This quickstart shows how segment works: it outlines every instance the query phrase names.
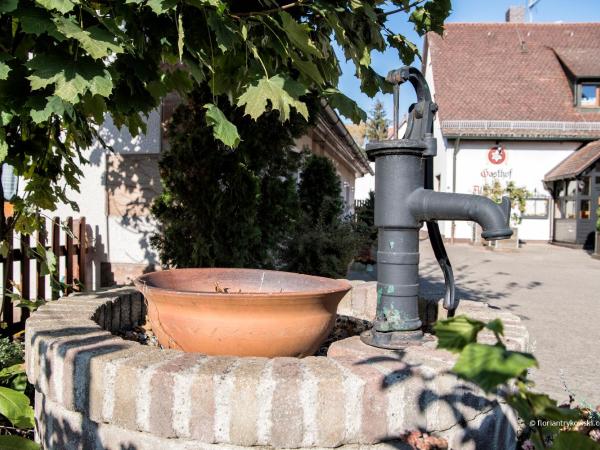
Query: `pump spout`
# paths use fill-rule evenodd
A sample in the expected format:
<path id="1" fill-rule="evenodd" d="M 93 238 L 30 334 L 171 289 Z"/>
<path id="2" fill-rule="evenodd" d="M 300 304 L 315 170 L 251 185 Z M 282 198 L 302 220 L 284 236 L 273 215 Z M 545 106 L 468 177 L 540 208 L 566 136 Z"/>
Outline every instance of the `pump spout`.
<path id="1" fill-rule="evenodd" d="M 409 208 L 414 217 L 420 221 L 451 220 L 466 220 L 478 223 L 482 228 L 482 238 L 489 240 L 509 239 L 513 233 L 509 226 L 510 212 L 510 202 L 508 197 L 503 197 L 501 205 L 485 197 L 475 195 L 439 192 L 420 188 L 410 194 L 408 201 Z"/>

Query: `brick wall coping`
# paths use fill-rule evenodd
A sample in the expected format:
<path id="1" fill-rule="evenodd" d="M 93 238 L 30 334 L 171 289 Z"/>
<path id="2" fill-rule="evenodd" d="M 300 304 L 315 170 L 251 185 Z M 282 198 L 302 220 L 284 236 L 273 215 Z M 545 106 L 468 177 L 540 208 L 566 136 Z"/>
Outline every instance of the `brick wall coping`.
<path id="1" fill-rule="evenodd" d="M 27 376 L 36 389 L 36 415 L 38 436 L 44 448 L 125 449 L 137 450 L 163 448 L 187 450 L 220 447 L 320 448 L 391 445 L 402 432 L 419 428 L 445 436 L 452 442 L 462 442 L 459 448 L 470 448 L 463 442 L 494 439 L 499 447 L 514 436 L 514 416 L 494 398 L 448 373 L 454 362 L 453 354 L 435 349 L 435 343 L 398 352 L 381 351 L 364 345 L 356 337 L 337 342 L 330 349 L 328 357 L 286 358 L 249 358 L 209 356 L 162 349 L 124 340 L 111 332 L 144 323 L 145 307 L 142 296 L 132 288 L 119 288 L 100 292 L 73 295 L 42 306 L 28 319 L 25 338 Z M 520 349 L 527 349 L 528 334 L 516 316 L 488 308 L 483 304 L 468 302 L 460 306 L 467 315 L 484 319 L 500 316 L 505 322 L 509 346 Z M 371 319 L 376 301 L 374 283 L 358 283 L 340 305 L 339 313 Z M 426 304 L 423 313 L 430 316 L 436 315 L 437 305 Z"/>

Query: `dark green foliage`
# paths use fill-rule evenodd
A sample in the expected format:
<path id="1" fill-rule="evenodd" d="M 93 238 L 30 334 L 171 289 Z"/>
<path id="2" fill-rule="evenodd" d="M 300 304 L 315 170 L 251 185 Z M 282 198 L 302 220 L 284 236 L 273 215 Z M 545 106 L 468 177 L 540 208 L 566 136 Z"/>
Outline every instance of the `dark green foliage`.
<path id="1" fill-rule="evenodd" d="M 377 235 L 377 230 L 374 224 L 375 192 L 371 190 L 368 197 L 361 206 L 355 208 L 356 221 L 360 223 L 369 228 L 369 237 L 376 239 Z"/>
<path id="2" fill-rule="evenodd" d="M 417 53 L 415 44 L 390 29 L 393 14 L 406 13 L 419 35 L 431 30 L 441 32 L 443 21 L 450 12 L 450 0 L 436 0 L 394 3 L 401 6 L 389 12 L 389 3 L 382 0 L 321 2 L 312 1 L 281 4 L 269 1 L 127 0 L 96 1 L 64 0 L 10 0 L 0 2 L 0 161 L 10 164 L 27 182 L 27 189 L 14 198 L 15 221 L 7 227 L 0 219 L 0 240 L 4 239 L 10 228 L 29 233 L 41 225 L 35 216 L 38 209 L 54 210 L 58 203 L 72 203 L 66 187 L 77 190 L 85 157 L 81 151 L 92 143 L 106 114 L 110 113 L 117 126 L 126 125 L 134 135 L 145 127 L 139 113 L 147 113 L 157 106 L 164 95 L 175 90 L 186 93 L 197 83 L 208 83 L 213 96 L 225 95 L 230 104 L 242 106 L 251 117 L 256 118 L 266 111 L 277 109 L 286 121 L 291 110 L 309 116 L 304 96 L 308 91 L 326 99 L 343 114 L 357 122 L 366 118 L 355 102 L 337 90 L 340 73 L 338 54 L 332 46 L 335 39 L 345 58 L 353 63 L 363 92 L 373 97 L 378 92 L 389 92 L 390 87 L 371 65 L 371 53 L 395 48 L 406 63 L 411 63 Z M 223 102 L 208 97 L 203 123 L 209 125 L 217 138 L 231 146 L 238 142 L 238 132 L 222 113 Z"/>
<path id="3" fill-rule="evenodd" d="M 0 340 L 0 369 L 4 369 L 19 363 L 22 363 L 24 359 L 24 352 L 23 347 L 20 343 L 15 341 L 11 341 L 8 337 L 2 337 Z"/>
<path id="4" fill-rule="evenodd" d="M 321 222 L 327 224 L 334 223 L 343 212 L 343 204 L 341 196 L 341 182 L 332 163 L 328 158 L 315 155 L 308 155 L 304 163 L 298 194 L 302 211 L 315 223 Z"/>
<path id="5" fill-rule="evenodd" d="M 342 218 L 344 207 L 341 195 L 341 181 L 329 158 L 307 155 L 301 165 L 301 155 L 290 150 L 294 138 L 306 131 L 308 123 L 294 113 L 290 121 L 281 124 L 276 112 L 265 114 L 255 121 L 243 115 L 242 109 L 229 107 L 225 101 L 221 107 L 228 120 L 235 124 L 242 140 L 234 151 L 214 138 L 211 130 L 203 126 L 204 105 L 210 97 L 208 90 L 196 89 L 186 104 L 177 109 L 168 130 L 170 145 L 162 154 L 160 165 L 164 193 L 155 200 L 152 211 L 160 223 L 151 243 L 158 249 L 163 265 L 182 267 L 254 267 L 284 269 L 305 273 L 336 277 L 344 277 L 360 240 L 352 221 Z M 296 174 L 302 169 L 301 181 L 297 187 Z M 315 101 L 310 108 L 315 113 L 318 107 Z"/>
<path id="6" fill-rule="evenodd" d="M 355 253 L 359 240 L 352 223 L 349 219 L 343 217 L 343 204 L 341 198 L 341 182 L 331 161 L 327 158 L 314 155 L 310 155 L 306 159 L 303 168 L 301 182 L 299 188 L 299 195 L 302 212 L 293 237 L 288 244 L 286 253 L 287 269 L 296 272 L 333 277 L 344 277 Z"/>
<path id="7" fill-rule="evenodd" d="M 199 88 L 194 91 L 186 104 L 177 109 L 168 130 L 170 146 L 161 156 L 160 166 L 164 192 L 155 202 L 152 211 L 159 222 L 158 232 L 152 237 L 152 243 L 158 249 L 163 265 L 183 267 L 219 266 L 224 267 L 259 267 L 272 268 L 278 265 L 281 242 L 285 241 L 298 214 L 298 205 L 295 175 L 299 166 L 299 154 L 289 150 L 294 138 L 301 134 L 309 124 L 297 114 L 292 114 L 289 122 L 281 123 L 276 112 L 266 113 L 255 121 L 244 115 L 242 108 L 231 107 L 224 99 L 219 99 L 219 105 L 226 117 L 237 126 L 242 141 L 234 151 L 215 139 L 210 129 L 204 126 L 205 104 L 213 99 L 207 88 Z"/>
<path id="8" fill-rule="evenodd" d="M 360 247 L 361 252 L 358 259 L 370 262 L 371 247 L 377 242 L 378 230 L 374 223 L 375 192 L 370 190 L 369 196 L 362 205 L 355 208 L 355 228 L 361 240 Z"/>

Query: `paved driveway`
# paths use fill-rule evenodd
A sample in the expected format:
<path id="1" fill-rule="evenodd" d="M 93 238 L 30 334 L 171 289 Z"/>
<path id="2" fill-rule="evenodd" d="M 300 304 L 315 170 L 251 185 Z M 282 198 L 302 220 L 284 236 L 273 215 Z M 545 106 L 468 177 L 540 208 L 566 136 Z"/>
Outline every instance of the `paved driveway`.
<path id="1" fill-rule="evenodd" d="M 560 401 L 567 401 L 568 395 L 564 385 L 574 393 L 578 401 L 600 406 L 600 260 L 593 259 L 584 251 L 542 244 L 529 244 L 516 251 L 490 251 L 482 247 L 465 244 L 447 245 L 457 282 L 459 298 L 483 301 L 510 311 L 522 318 L 530 333 L 534 351 L 541 368 L 533 373 L 536 386 Z M 422 257 L 420 267 L 423 288 L 443 292 L 443 278 L 428 241 L 421 241 Z"/>

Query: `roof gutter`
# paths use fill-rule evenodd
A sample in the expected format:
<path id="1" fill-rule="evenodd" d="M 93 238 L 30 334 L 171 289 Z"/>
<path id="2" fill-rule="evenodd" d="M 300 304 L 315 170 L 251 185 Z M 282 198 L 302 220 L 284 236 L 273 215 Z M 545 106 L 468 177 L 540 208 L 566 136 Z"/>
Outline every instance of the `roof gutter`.
<path id="1" fill-rule="evenodd" d="M 464 134 L 459 132 L 457 133 L 449 133 L 443 130 L 444 137 L 451 139 L 459 138 L 463 140 L 492 140 L 515 141 L 581 141 L 590 142 L 600 139 L 600 134 L 595 136 L 560 135 L 552 136 L 529 136 L 525 135 L 521 136 L 515 135 L 493 134 Z"/>
<path id="2" fill-rule="evenodd" d="M 366 156 L 357 144 L 353 137 L 352 137 L 336 112 L 325 100 L 321 99 L 321 103 L 324 111 L 328 118 L 334 125 L 339 134 L 341 135 L 352 150 L 359 165 L 364 170 L 361 170 L 362 176 L 367 174 L 374 175 L 374 171 L 372 169 Z"/>

